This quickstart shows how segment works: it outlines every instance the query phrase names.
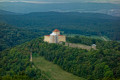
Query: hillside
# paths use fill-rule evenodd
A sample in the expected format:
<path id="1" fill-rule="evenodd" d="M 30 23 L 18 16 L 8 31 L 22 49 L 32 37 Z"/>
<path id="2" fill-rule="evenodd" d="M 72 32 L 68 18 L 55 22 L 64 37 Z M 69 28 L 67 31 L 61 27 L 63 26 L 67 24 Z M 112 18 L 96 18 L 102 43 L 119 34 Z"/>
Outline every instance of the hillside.
<path id="1" fill-rule="evenodd" d="M 22 15 L 22 13 L 17 13 L 13 12 L 0 9 L 0 15 Z"/>
<path id="2" fill-rule="evenodd" d="M 42 35 L 38 34 L 40 33 L 33 32 L 29 30 L 23 29 L 25 28 L 20 28 L 10 25 L 9 25 L 5 23 L 0 23 L 0 51 L 5 50 L 3 49 L 14 47 L 12 46 L 18 45 L 27 41 L 33 40 L 32 39 Z"/>
<path id="3" fill-rule="evenodd" d="M 52 30 L 56 28 L 60 29 L 62 31 L 66 33 L 64 34 L 77 34 L 91 36 L 91 35 L 100 36 L 106 36 L 111 39 L 114 40 L 120 40 L 120 23 L 120 19 L 119 17 L 115 17 L 103 14 L 93 13 L 87 13 L 69 12 L 33 12 L 35 13 L 31 13 L 22 15 L 0 15 L 0 21 L 13 25 L 20 27 L 24 27 L 24 28 L 32 30 L 30 31 L 44 32 L 48 32 L 48 33 Z"/>
<path id="4" fill-rule="evenodd" d="M 47 76 L 47 74 L 46 74 L 42 71 L 39 69 L 34 68 L 33 65 L 29 60 L 29 52 L 26 51 L 25 53 L 23 49 L 22 51 L 22 47 L 24 47 L 23 45 L 20 49 L 20 47 L 16 47 L 15 49 L 15 47 L 11 49 L 7 49 L 1 52 L 0 53 L 0 80 L 34 80 L 38 79 L 43 80 L 49 80 Z"/>
<path id="5" fill-rule="evenodd" d="M 16 13 L 8 11 L 2 10 L 0 10 L 0 14 L 6 14 L 4 15 L 8 14 L 11 15 L 15 15 Z"/>
<path id="6" fill-rule="evenodd" d="M 0 0 L 0 80 L 120 80 L 120 1 L 118 0 L 60 0 Z"/>
<path id="7" fill-rule="evenodd" d="M 34 58 L 33 56 L 33 62 L 37 68 L 38 68 L 46 73 L 49 77 L 49 79 L 56 80 L 86 80 L 86 79 L 76 76 L 70 73 L 63 70 L 57 65 L 44 59 L 44 57 L 36 56 L 36 54 Z"/>
<path id="8" fill-rule="evenodd" d="M 13 76 L 14 79 L 14 73 L 18 75 L 19 77 L 21 71 L 24 72 L 24 76 L 25 75 L 32 78 L 39 79 L 40 77 L 40 75 L 37 69 L 40 69 L 41 72 L 41 70 L 39 60 L 37 65 L 36 63 L 38 62 L 36 61 L 31 64 L 29 61 L 29 54 L 31 53 L 34 55 L 41 56 L 45 58 L 45 59 L 58 65 L 64 70 L 73 74 L 77 76 L 86 78 L 87 79 L 92 79 L 92 80 L 96 79 L 100 79 L 107 80 L 114 79 L 118 80 L 120 79 L 119 74 L 120 76 L 120 67 L 119 63 L 120 53 L 120 43 L 111 41 L 105 42 L 107 41 L 102 41 L 100 42 L 96 40 L 99 44 L 98 46 L 98 50 L 94 50 L 86 51 L 88 50 L 74 48 L 66 47 L 63 45 L 56 44 L 52 44 L 44 43 L 42 38 L 38 38 L 31 41 L 15 47 L 10 50 L 6 50 L 1 52 L 0 55 L 0 64 L 1 68 L 0 69 L 2 73 L 1 74 L 0 73 L 1 77 L 12 74 L 10 75 Z M 50 77 L 49 75 L 44 72 L 43 74 Z M 33 60 L 33 61 L 38 58 L 36 57 L 34 57 Z M 3 63 L 6 61 L 8 61 L 7 63 Z M 36 68 L 33 66 L 37 66 Z M 91 41 L 91 38 L 90 40 L 87 41 Z M 52 72 L 51 75 L 53 76 Z M 8 65 L 7 66 L 7 67 L 4 66 Z M 72 42 L 74 43 L 73 40 Z M 30 73 L 29 71 L 30 68 Z M 73 39 L 75 39 L 74 37 Z M 48 78 L 47 76 L 46 78 Z M 69 40 L 70 42 L 70 39 Z M 17 66 L 14 66 L 15 65 Z"/>

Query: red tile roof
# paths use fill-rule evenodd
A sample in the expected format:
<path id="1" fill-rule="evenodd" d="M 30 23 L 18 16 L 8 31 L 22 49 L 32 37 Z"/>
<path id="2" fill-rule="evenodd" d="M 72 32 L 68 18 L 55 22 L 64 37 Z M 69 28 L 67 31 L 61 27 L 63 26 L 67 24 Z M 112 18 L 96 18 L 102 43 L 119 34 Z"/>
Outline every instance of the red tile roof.
<path id="1" fill-rule="evenodd" d="M 56 29 L 52 32 L 61 32 L 57 29 Z"/>

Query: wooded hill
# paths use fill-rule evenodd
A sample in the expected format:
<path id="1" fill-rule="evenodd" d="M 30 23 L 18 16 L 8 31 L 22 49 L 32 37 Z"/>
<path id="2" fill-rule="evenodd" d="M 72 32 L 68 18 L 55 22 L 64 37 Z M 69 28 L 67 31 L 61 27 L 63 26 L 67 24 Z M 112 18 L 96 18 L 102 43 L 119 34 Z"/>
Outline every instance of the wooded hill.
<path id="1" fill-rule="evenodd" d="M 77 34 L 90 36 L 93 35 L 102 36 L 106 36 L 113 40 L 120 40 L 120 19 L 119 17 L 115 17 L 104 14 L 94 13 L 87 13 L 69 12 L 33 12 L 35 13 L 23 14 L 0 14 L 0 21 L 3 22 L 16 26 L 21 27 L 23 27 L 27 29 L 31 29 L 31 31 L 36 31 L 38 32 L 43 31 L 47 31 L 49 32 L 56 28 L 60 29 L 60 30 L 65 32 L 67 34 Z"/>
<path id="2" fill-rule="evenodd" d="M 63 34 L 64 30 L 66 34 L 78 34 L 90 36 L 91 35 L 95 35 L 100 36 L 105 35 L 112 39 L 113 40 L 120 40 L 120 22 L 119 24 L 120 19 L 116 17 L 106 15 L 102 14 L 84 13 L 76 13 L 70 12 L 66 13 L 50 12 L 41 12 L 41 13 L 19 14 L 9 13 L 11 14 L 0 14 L 0 52 L 0 79 L 6 80 L 10 79 L 11 80 L 15 79 L 22 80 L 27 79 L 32 80 L 36 79 L 47 80 L 49 79 L 49 76 L 43 71 L 42 71 L 36 67 L 35 67 L 34 63 L 31 63 L 29 59 L 30 57 L 30 52 L 34 55 L 36 55 L 44 57 L 45 59 L 58 65 L 64 70 L 73 74 L 77 76 L 85 78 L 89 80 L 94 80 L 98 79 L 105 80 L 109 80 L 120 79 L 120 43 L 115 41 L 103 41 L 98 39 L 94 39 L 85 37 L 78 36 L 72 37 L 67 37 L 67 42 L 81 44 L 83 44 L 91 46 L 92 44 L 96 44 L 97 46 L 97 50 L 92 50 L 88 51 L 84 49 L 72 48 L 68 47 L 63 44 L 50 44 L 43 42 L 43 38 L 39 38 L 32 40 L 34 38 L 48 34 L 55 28 L 58 28 Z M 26 41 L 30 41 L 31 42 L 26 42 Z M 10 24 L 12 25 L 7 25 Z M 17 26 L 19 27 L 14 27 Z M 5 49 L 8 48 L 10 49 Z"/>
<path id="3" fill-rule="evenodd" d="M 64 70 L 78 76 L 83 77 L 89 80 L 94 80 L 98 79 L 107 80 L 115 80 L 113 79 L 119 80 L 120 78 L 120 43 L 111 41 L 107 42 L 103 41 L 99 42 L 99 41 L 95 40 L 93 41 L 99 43 L 99 44 L 98 50 L 91 50 L 89 51 L 82 49 L 73 48 L 67 47 L 61 44 L 51 44 L 43 42 L 43 40 L 42 38 L 38 38 L 31 41 L 15 47 L 11 49 L 2 51 L 0 54 L 0 72 L 1 79 L 12 78 L 18 77 L 22 78 L 19 76 L 23 75 L 28 79 L 36 79 L 45 78 L 45 77 L 40 75 L 44 74 L 46 73 L 40 73 L 40 69 L 39 71 L 38 69 L 33 67 L 34 65 L 34 63 L 30 63 L 29 58 L 30 53 L 34 54 L 32 55 L 37 55 L 45 57 L 45 59 L 58 65 Z M 77 38 L 69 38 L 69 41 L 74 42 L 73 40 Z M 116 44 L 115 46 L 111 44 Z M 91 41 L 92 42 L 90 38 L 89 41 Z M 99 48 L 100 46 L 103 48 Z M 15 75 L 16 73 L 17 75 L 17 76 Z"/>
<path id="4" fill-rule="evenodd" d="M 0 51 L 5 50 L 3 49 L 14 47 L 12 46 L 18 45 L 27 41 L 29 41 L 33 39 L 41 36 L 42 35 L 44 34 L 41 32 L 42 33 L 38 32 L 30 31 L 30 30 L 23 28 L 16 27 L 11 25 L 9 25 L 5 23 L 0 23 Z"/>

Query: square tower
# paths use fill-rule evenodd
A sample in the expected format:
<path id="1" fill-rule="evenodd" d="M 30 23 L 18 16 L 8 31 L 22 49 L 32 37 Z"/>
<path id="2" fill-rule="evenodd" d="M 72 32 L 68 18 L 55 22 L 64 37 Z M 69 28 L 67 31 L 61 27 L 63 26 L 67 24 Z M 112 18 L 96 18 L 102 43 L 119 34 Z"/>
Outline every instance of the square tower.
<path id="1" fill-rule="evenodd" d="M 55 43 L 66 42 L 66 36 L 62 35 L 60 35 L 60 31 L 57 29 L 56 29 L 49 35 L 45 35 L 44 37 L 44 41 L 50 43 Z"/>

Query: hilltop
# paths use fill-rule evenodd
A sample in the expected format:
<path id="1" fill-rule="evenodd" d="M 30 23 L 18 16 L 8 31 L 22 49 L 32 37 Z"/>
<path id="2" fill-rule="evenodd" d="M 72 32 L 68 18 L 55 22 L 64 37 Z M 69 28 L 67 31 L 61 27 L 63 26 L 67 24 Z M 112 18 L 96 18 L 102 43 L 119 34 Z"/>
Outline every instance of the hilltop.
<path id="1" fill-rule="evenodd" d="M 119 75 L 120 75 L 119 71 L 120 71 L 119 67 L 120 47 L 120 43 L 116 42 L 110 41 L 94 40 L 93 41 L 100 45 L 97 46 L 98 50 L 92 50 L 88 51 L 84 49 L 71 48 L 63 45 L 57 44 L 51 44 L 43 42 L 43 40 L 42 38 L 38 38 L 28 42 L 24 43 L 9 50 L 5 50 L 0 53 L 0 60 L 1 60 L 0 64 L 1 68 L 0 69 L 2 73 L 1 74 L 1 78 L 4 78 L 8 77 L 8 78 L 10 77 L 5 75 L 12 75 L 10 76 L 14 78 L 15 74 L 18 76 L 25 75 L 29 78 L 39 79 L 44 77 L 47 76 L 49 76 L 45 78 L 47 78 L 51 76 L 47 75 L 43 70 L 41 74 L 40 74 L 38 70 L 41 68 L 37 68 L 38 66 L 39 64 L 33 63 L 35 62 L 30 63 L 30 54 L 31 52 L 34 56 L 34 59 L 36 59 L 41 56 L 45 58 L 47 60 L 51 62 L 60 66 L 60 68 L 77 76 L 86 78 L 87 79 L 109 79 L 118 79 L 120 78 Z M 69 39 L 69 41 L 74 43 L 74 40 L 77 38 Z M 87 39 L 86 40 L 90 41 L 93 39 Z M 6 61 L 8 61 L 7 63 L 3 63 Z M 6 66 L 7 64 L 7 67 L 3 67 Z M 39 75 L 43 74 L 42 76 Z M 33 67 L 36 66 L 37 66 L 37 67 Z M 84 41 L 83 43 L 85 43 Z M 14 66 L 15 65 L 17 66 Z"/>

